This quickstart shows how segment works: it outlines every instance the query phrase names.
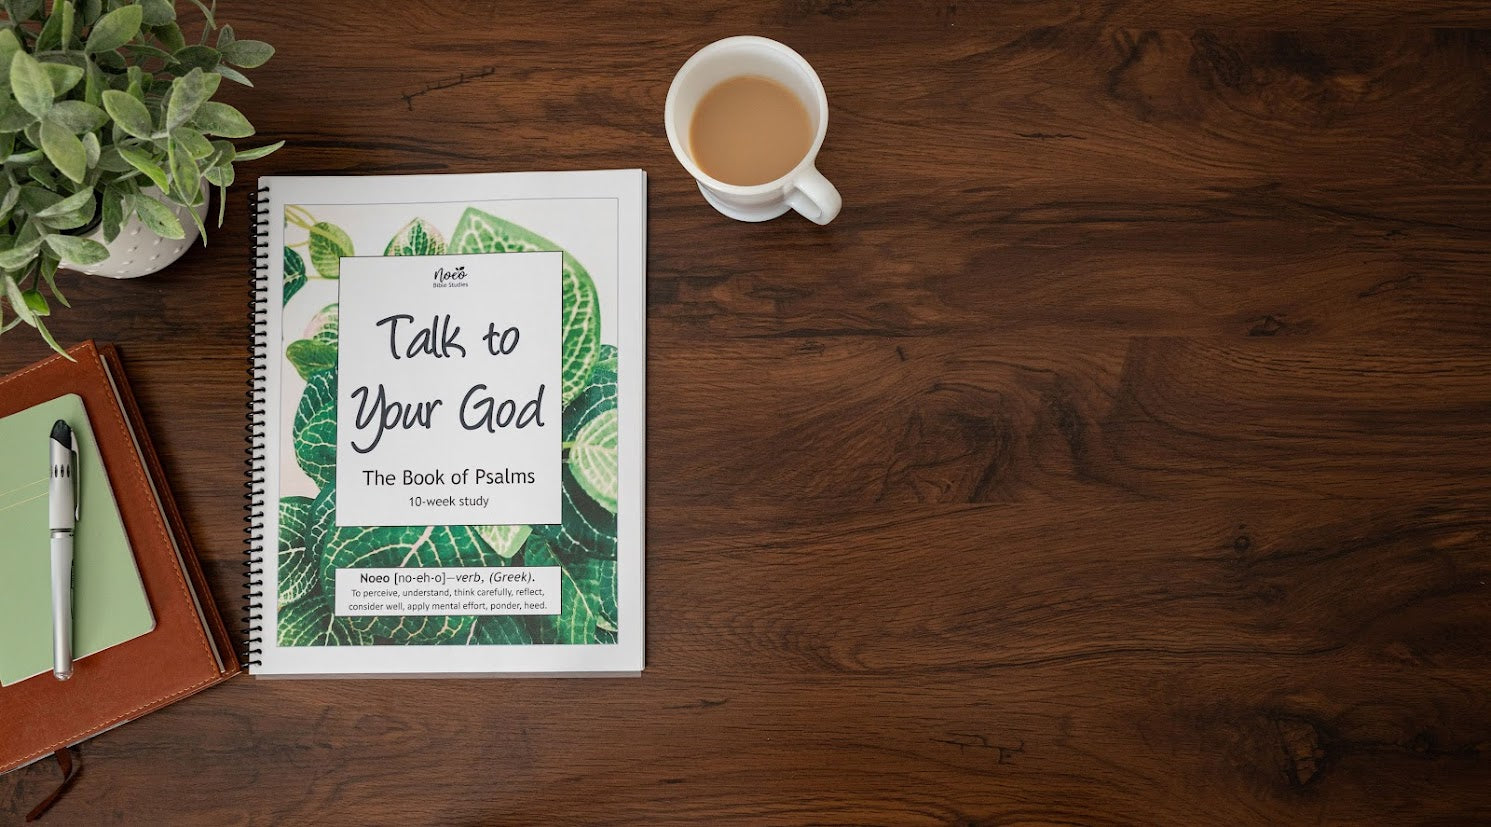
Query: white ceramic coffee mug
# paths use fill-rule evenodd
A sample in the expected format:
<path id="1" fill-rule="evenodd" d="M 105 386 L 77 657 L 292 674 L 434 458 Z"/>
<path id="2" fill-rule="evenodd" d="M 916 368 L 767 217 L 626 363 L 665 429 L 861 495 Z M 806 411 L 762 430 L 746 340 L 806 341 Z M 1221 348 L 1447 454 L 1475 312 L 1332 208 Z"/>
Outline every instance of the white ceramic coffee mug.
<path id="1" fill-rule="evenodd" d="M 680 163 L 697 181 L 704 198 L 721 213 L 737 220 L 757 222 L 773 219 L 792 209 L 818 224 L 828 224 L 839 212 L 843 201 L 835 187 L 815 168 L 815 160 L 826 134 L 828 111 L 825 90 L 815 71 L 797 52 L 778 42 L 758 36 L 735 36 L 711 43 L 694 54 L 678 71 L 666 96 L 665 123 L 669 142 Z M 750 186 L 731 185 L 707 175 L 695 162 L 689 148 L 689 131 L 696 108 L 704 94 L 725 80 L 742 76 L 760 76 L 775 81 L 793 92 L 806 108 L 815 136 L 807 153 L 791 171 L 772 182 Z"/>

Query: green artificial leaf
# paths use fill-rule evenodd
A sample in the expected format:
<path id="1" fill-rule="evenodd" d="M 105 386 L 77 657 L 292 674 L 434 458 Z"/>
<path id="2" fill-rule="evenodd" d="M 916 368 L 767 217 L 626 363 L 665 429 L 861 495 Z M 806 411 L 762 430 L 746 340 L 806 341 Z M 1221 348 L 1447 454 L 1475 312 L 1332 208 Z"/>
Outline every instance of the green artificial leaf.
<path id="1" fill-rule="evenodd" d="M 10 66 L 10 82 L 12 93 L 17 103 L 27 112 L 37 118 L 43 117 L 49 112 L 54 100 L 54 95 L 50 79 L 40 63 L 29 54 L 23 51 L 18 51 L 13 55 Z"/>
<path id="2" fill-rule="evenodd" d="M 141 193 L 136 198 L 136 210 L 142 221 L 156 234 L 168 239 L 183 239 L 186 233 L 179 219 L 167 205 L 152 197 Z"/>
<path id="3" fill-rule="evenodd" d="M 282 647 L 353 645 L 364 645 L 372 642 L 347 622 L 349 618 L 336 616 L 333 612 L 333 600 L 329 595 L 322 594 L 307 597 L 281 608 L 278 614 L 278 643 Z"/>
<path id="4" fill-rule="evenodd" d="M 13 28 L 7 27 L 0 30 L 0 86 L 10 89 L 10 68 L 13 55 L 22 49 L 21 45 Z"/>
<path id="5" fill-rule="evenodd" d="M 72 361 L 77 361 L 63 349 L 40 318 L 36 317 L 34 320 L 34 327 L 42 338 L 52 350 Z"/>
<path id="6" fill-rule="evenodd" d="M 46 244 L 65 260 L 72 264 L 89 265 L 103 261 L 109 257 L 108 249 L 102 244 L 93 240 L 69 235 L 47 235 L 45 238 Z"/>
<path id="7" fill-rule="evenodd" d="M 284 247 L 284 272 L 283 303 L 287 305 L 290 300 L 305 284 L 307 280 L 304 261 L 298 253 L 289 247 Z"/>
<path id="8" fill-rule="evenodd" d="M 178 24 L 173 18 L 171 22 L 154 27 L 152 32 L 164 48 L 170 51 L 174 54 L 185 48 L 185 38 Z"/>
<path id="9" fill-rule="evenodd" d="M 599 296 L 591 277 L 582 265 L 565 251 L 563 255 L 562 366 L 562 383 L 561 402 L 567 405 L 584 387 L 598 354 L 601 331 Z M 517 225 L 474 208 L 468 208 L 459 219 L 449 244 L 451 254 L 545 251 L 553 251 L 561 249 L 552 242 Z"/>
<path id="10" fill-rule="evenodd" d="M 26 175 L 48 191 L 61 190 L 62 186 L 57 179 L 51 166 L 40 164 L 26 169 Z"/>
<path id="11" fill-rule="evenodd" d="M 72 230 L 84 226 L 93 220 L 97 206 L 95 191 L 90 188 L 63 199 L 32 216 L 51 229 L 62 230 Z"/>
<path id="12" fill-rule="evenodd" d="M 23 130 L 38 122 L 37 118 L 13 100 L 6 102 L 0 117 L 0 132 L 13 133 Z"/>
<path id="13" fill-rule="evenodd" d="M 186 150 L 194 160 L 201 161 L 206 159 L 213 155 L 216 150 L 210 141 L 200 133 L 187 127 L 179 127 L 171 133 L 170 138 L 176 141 L 180 147 Z"/>
<path id="14" fill-rule="evenodd" d="M 3 197 L 0 197 L 0 224 L 3 224 L 6 219 L 10 216 L 19 199 L 21 192 L 21 187 L 17 186 L 11 186 L 6 191 Z"/>
<path id="15" fill-rule="evenodd" d="M 256 40 L 234 40 L 220 47 L 223 59 L 237 67 L 248 69 L 256 68 L 267 62 L 276 51 L 270 44 Z"/>
<path id="16" fill-rule="evenodd" d="M 143 25 L 152 28 L 174 22 L 177 18 L 173 0 L 141 0 L 140 6 L 143 14 L 142 21 Z"/>
<path id="17" fill-rule="evenodd" d="M 316 339 L 300 339 L 289 344 L 286 349 L 286 356 L 301 377 L 307 380 L 313 375 L 321 371 L 336 370 L 338 349 L 335 344 L 328 344 Z"/>
<path id="18" fill-rule="evenodd" d="M 104 110 L 83 101 L 71 100 L 57 101 L 46 116 L 46 120 L 56 123 L 75 135 L 92 132 L 107 123 L 108 115 Z"/>
<path id="19" fill-rule="evenodd" d="M 42 8 L 43 0 L 7 0 L 4 7 L 10 12 L 10 20 L 18 22 L 32 20 Z"/>
<path id="20" fill-rule="evenodd" d="M 318 561 L 308 548 L 309 521 L 314 500 L 304 497 L 284 497 L 279 502 L 279 533 L 277 565 L 279 594 L 279 604 L 284 605 L 296 601 L 319 589 L 320 585 Z"/>
<path id="21" fill-rule="evenodd" d="M 248 120 L 235 108 L 227 104 L 215 101 L 203 103 L 191 122 L 204 133 L 229 138 L 243 138 L 253 135 L 255 130 Z"/>
<path id="22" fill-rule="evenodd" d="M 80 211 L 87 205 L 92 204 L 94 200 L 94 192 L 90 189 L 86 189 L 66 197 L 47 207 L 35 213 L 36 218 L 41 219 L 56 218 Z"/>
<path id="23" fill-rule="evenodd" d="M 355 255 L 353 244 L 350 238 L 341 228 L 326 222 L 318 222 L 309 230 L 309 254 L 313 267 L 321 278 L 335 279 L 340 277 L 340 257 L 349 257 Z"/>
<path id="24" fill-rule="evenodd" d="M 212 0 L 211 7 L 201 0 L 190 0 L 202 13 L 206 22 L 206 28 L 210 30 L 218 27 L 215 21 L 215 12 L 216 0 Z"/>
<path id="25" fill-rule="evenodd" d="M 37 35 L 33 48 L 36 53 L 56 50 L 61 44 L 61 32 L 62 20 L 60 14 L 51 14 L 47 19 L 41 30 Z M 56 7 L 54 3 L 54 12 Z"/>
<path id="26" fill-rule="evenodd" d="M 27 303 L 23 293 L 14 277 L 7 274 L 3 277 L 5 296 L 8 300 L 13 311 L 21 321 L 35 328 L 37 321 L 35 315 Z"/>
<path id="27" fill-rule="evenodd" d="M 102 198 L 102 224 L 103 236 L 105 243 L 111 242 L 118 237 L 124 220 L 124 192 L 118 185 L 110 184 L 104 188 Z"/>
<path id="28" fill-rule="evenodd" d="M 26 265 L 33 259 L 43 243 L 42 239 L 39 235 L 23 242 L 18 238 L 6 249 L 0 250 L 0 270 L 10 271 L 19 269 Z"/>
<path id="29" fill-rule="evenodd" d="M 333 369 L 310 375 L 295 414 L 292 427 L 293 443 L 297 462 L 301 468 L 318 486 L 325 487 L 334 480 L 337 424 L 337 404 L 336 400 L 337 374 Z"/>
<path id="30" fill-rule="evenodd" d="M 102 0 L 83 0 L 80 15 L 80 19 L 84 26 L 90 25 L 96 22 L 102 13 Z"/>
<path id="31" fill-rule="evenodd" d="M 199 166 L 190 151 L 173 138 L 168 139 L 171 188 L 170 192 L 178 202 L 188 204 L 197 204 L 195 196 L 200 193 L 202 175 Z"/>
<path id="32" fill-rule="evenodd" d="M 232 185 L 235 179 L 234 167 L 230 164 L 226 164 L 218 166 L 210 167 L 203 173 L 204 177 L 212 184 L 225 188 Z"/>
<path id="33" fill-rule="evenodd" d="M 27 212 L 34 214 L 43 210 L 62 200 L 62 196 L 56 192 L 36 186 L 23 185 L 21 189 L 21 205 Z M 39 225 L 33 227 L 29 222 L 17 236 L 18 243 L 39 236 Z M 33 230 L 27 234 L 27 227 Z"/>
<path id="34" fill-rule="evenodd" d="M 153 121 L 149 111 L 143 103 L 127 92 L 112 89 L 101 92 L 103 106 L 108 114 L 121 129 L 132 137 L 148 140 L 152 138 L 154 131 Z"/>
<path id="35" fill-rule="evenodd" d="M 125 161 L 127 165 L 144 173 L 158 189 L 164 191 L 169 188 L 169 181 L 166 173 L 149 154 L 142 150 L 134 148 L 121 146 L 116 149 L 119 156 Z"/>
<path id="36" fill-rule="evenodd" d="M 92 60 L 99 68 L 108 70 L 112 73 L 117 73 L 126 71 L 127 65 L 125 58 L 120 52 L 102 52 L 92 56 Z M 115 86 L 121 85 L 116 83 Z"/>
<path id="37" fill-rule="evenodd" d="M 383 254 L 385 256 L 413 256 L 440 255 L 445 253 L 446 247 L 444 239 L 430 223 L 420 218 L 415 218 L 403 227 L 388 244 Z"/>
<path id="38" fill-rule="evenodd" d="M 142 103 L 146 101 L 146 93 L 152 84 L 152 79 L 146 75 L 141 67 L 135 64 L 130 64 L 124 67 L 126 83 L 123 90 Z M 99 56 L 95 59 L 101 59 L 114 53 L 106 53 Z M 155 109 L 159 109 L 158 104 Z"/>
<path id="39" fill-rule="evenodd" d="M 84 69 L 71 65 L 44 61 L 41 65 L 52 87 L 55 98 L 61 96 L 74 87 L 84 77 Z"/>
<path id="40" fill-rule="evenodd" d="M 85 68 L 85 85 L 84 102 L 94 106 L 102 108 L 102 93 L 107 87 L 107 81 L 95 62 L 89 61 Z"/>
<path id="41" fill-rule="evenodd" d="M 49 120 L 42 123 L 40 135 L 42 148 L 46 156 L 59 171 L 72 181 L 79 183 L 83 181 L 87 171 L 86 152 L 80 140 L 66 128 Z"/>
<path id="42" fill-rule="evenodd" d="M 58 41 L 63 50 L 72 48 L 72 42 L 75 28 L 76 16 L 76 10 L 74 4 L 69 0 L 54 0 L 52 15 L 61 17 L 61 26 Z"/>
<path id="43" fill-rule="evenodd" d="M 82 141 L 85 152 L 85 160 L 87 168 L 91 170 L 97 168 L 101 155 L 101 147 L 97 135 L 91 131 L 82 136 Z"/>
<path id="44" fill-rule="evenodd" d="M 34 149 L 26 152 L 13 154 L 5 159 L 5 164 L 9 166 L 28 167 L 35 164 L 43 157 L 42 151 L 38 149 Z"/>
<path id="45" fill-rule="evenodd" d="M 211 71 L 218 66 L 221 60 L 221 55 L 216 49 L 203 45 L 189 45 L 173 51 L 173 58 L 185 69 L 197 68 L 206 71 Z"/>
<path id="46" fill-rule="evenodd" d="M 236 38 L 232 25 L 224 25 L 218 31 L 216 43 L 217 48 L 222 51 L 224 47 L 234 42 Z"/>
<path id="47" fill-rule="evenodd" d="M 523 565 L 530 567 L 558 567 L 560 571 L 560 612 L 556 615 L 535 615 L 526 617 L 534 642 L 549 644 L 586 644 L 598 642 L 598 631 L 602 629 L 613 632 L 617 629 L 616 598 L 616 561 L 591 558 L 566 559 L 559 557 L 549 543 L 535 536 L 523 549 Z"/>
<path id="48" fill-rule="evenodd" d="M 194 68 L 188 74 L 173 79 L 166 107 L 166 115 L 164 129 L 168 132 L 173 133 L 195 116 L 203 105 L 214 94 L 221 79 L 218 75 L 205 73 L 199 68 Z"/>
<path id="49" fill-rule="evenodd" d="M 380 527 L 332 526 L 326 534 L 321 562 L 322 590 L 331 591 L 334 587 L 336 569 L 346 568 L 409 568 L 455 566 L 503 566 L 507 562 L 491 551 L 472 528 L 465 526 L 386 526 Z"/>
<path id="50" fill-rule="evenodd" d="M 38 270 L 48 288 L 57 300 L 70 309 L 71 304 L 58 288 L 55 282 L 55 276 L 61 261 L 54 251 L 43 249 Z"/>
<path id="51" fill-rule="evenodd" d="M 604 411 L 580 427 L 568 454 L 569 468 L 580 485 L 595 501 L 613 513 L 617 512 L 618 484 L 618 412 L 614 407 Z"/>
<path id="52" fill-rule="evenodd" d="M 532 527 L 527 525 L 484 525 L 472 527 L 494 552 L 505 560 L 509 560 L 517 554 L 532 533 Z"/>
<path id="53" fill-rule="evenodd" d="M 211 70 L 223 77 L 248 87 L 254 87 L 251 81 L 240 72 L 225 65 L 220 65 Z"/>
<path id="54" fill-rule="evenodd" d="M 50 308 L 45 298 L 39 290 L 33 288 L 23 292 L 23 300 L 34 316 L 46 316 L 50 315 Z"/>
<path id="55" fill-rule="evenodd" d="M 282 147 L 286 142 L 282 140 L 274 143 L 246 150 L 236 152 L 233 158 L 234 162 L 243 161 L 252 161 L 267 156 Z"/>
<path id="56" fill-rule="evenodd" d="M 87 39 L 84 51 L 90 53 L 114 50 L 124 45 L 138 34 L 144 18 L 144 9 L 137 5 L 128 5 L 116 9 L 104 15 L 94 23 Z"/>
<path id="57" fill-rule="evenodd" d="M 470 635 L 462 642 L 468 645 L 528 645 L 533 642 L 526 625 L 521 617 L 505 615 L 477 616 Z"/>
<path id="58" fill-rule="evenodd" d="M 129 52 L 132 59 L 138 62 L 142 62 L 147 58 L 157 58 L 168 64 L 175 62 L 171 52 L 148 45 L 137 43 L 126 44 L 123 48 Z"/>
<path id="59" fill-rule="evenodd" d="M 122 157 L 118 145 L 111 144 L 102 148 L 98 164 L 100 169 L 110 172 L 126 172 L 133 169 L 132 165 Z"/>

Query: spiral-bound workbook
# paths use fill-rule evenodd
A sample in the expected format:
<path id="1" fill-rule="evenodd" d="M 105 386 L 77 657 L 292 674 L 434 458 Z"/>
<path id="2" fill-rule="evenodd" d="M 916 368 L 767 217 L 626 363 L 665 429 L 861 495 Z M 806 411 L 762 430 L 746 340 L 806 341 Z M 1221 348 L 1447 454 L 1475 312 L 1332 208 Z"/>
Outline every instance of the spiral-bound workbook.
<path id="1" fill-rule="evenodd" d="M 645 176 L 641 170 L 620 171 L 345 177 L 262 178 L 255 202 L 257 242 L 250 405 L 249 652 L 250 673 L 268 676 L 359 675 L 635 674 L 643 668 L 643 532 L 645 316 Z"/>

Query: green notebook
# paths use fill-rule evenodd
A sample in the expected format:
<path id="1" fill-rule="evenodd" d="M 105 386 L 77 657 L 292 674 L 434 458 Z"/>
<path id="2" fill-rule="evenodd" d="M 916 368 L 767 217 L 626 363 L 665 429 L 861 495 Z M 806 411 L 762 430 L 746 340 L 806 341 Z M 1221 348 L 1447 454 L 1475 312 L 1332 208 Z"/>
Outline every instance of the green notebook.
<path id="1" fill-rule="evenodd" d="M 69 394 L 0 419 L 0 685 L 9 685 L 52 670 L 48 504 L 49 433 L 55 420 L 65 420 L 74 432 L 79 455 L 80 510 L 74 544 L 74 653 L 79 659 L 144 634 L 156 626 L 81 397 Z"/>

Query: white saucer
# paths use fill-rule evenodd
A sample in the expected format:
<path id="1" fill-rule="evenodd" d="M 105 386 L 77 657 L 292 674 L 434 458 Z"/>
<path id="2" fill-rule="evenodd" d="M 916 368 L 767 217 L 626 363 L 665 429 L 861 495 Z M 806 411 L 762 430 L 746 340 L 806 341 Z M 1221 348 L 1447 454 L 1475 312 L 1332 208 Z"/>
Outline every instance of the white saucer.
<path id="1" fill-rule="evenodd" d="M 721 213 L 730 218 L 747 222 L 764 222 L 778 217 L 789 211 L 790 207 L 784 203 L 775 205 L 751 208 L 744 208 L 726 204 L 718 200 L 715 195 L 701 184 L 698 184 L 700 191 L 708 203 Z"/>

